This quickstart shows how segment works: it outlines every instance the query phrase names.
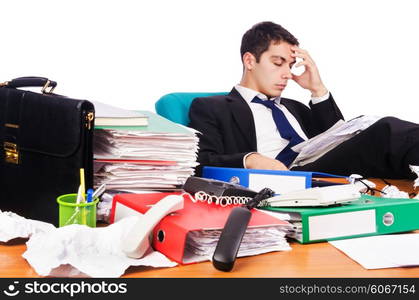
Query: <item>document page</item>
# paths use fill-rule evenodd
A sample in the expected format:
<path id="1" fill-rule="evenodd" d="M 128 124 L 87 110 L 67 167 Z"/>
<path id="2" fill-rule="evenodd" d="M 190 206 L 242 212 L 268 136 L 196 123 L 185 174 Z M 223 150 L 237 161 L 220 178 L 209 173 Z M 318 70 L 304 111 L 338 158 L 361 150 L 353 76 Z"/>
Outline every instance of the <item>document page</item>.
<path id="1" fill-rule="evenodd" d="M 299 153 L 291 167 L 298 166 L 303 166 L 316 160 L 332 149 L 364 130 L 380 119 L 380 117 L 372 116 L 362 116 L 346 122 L 341 119 L 326 131 L 291 148 L 295 151 Z"/>
<path id="2" fill-rule="evenodd" d="M 414 266 L 419 265 L 419 233 L 407 233 L 405 234 L 399 234 L 383 235 L 350 239 L 328 242 L 332 245 L 344 253 L 352 259 L 367 269 L 373 269 Z"/>

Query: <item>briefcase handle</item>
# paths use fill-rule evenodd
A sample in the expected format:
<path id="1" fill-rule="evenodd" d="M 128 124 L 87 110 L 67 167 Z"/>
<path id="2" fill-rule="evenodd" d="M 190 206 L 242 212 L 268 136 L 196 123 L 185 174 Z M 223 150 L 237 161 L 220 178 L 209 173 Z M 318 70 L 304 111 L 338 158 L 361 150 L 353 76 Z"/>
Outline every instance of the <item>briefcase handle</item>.
<path id="1" fill-rule="evenodd" d="M 19 77 L 7 82 L 6 86 L 9 87 L 13 88 L 32 87 L 42 87 L 42 93 L 52 93 L 53 89 L 57 86 L 57 82 L 47 79 L 49 78 L 39 77 Z M 49 92 L 45 89 L 50 88 Z"/>

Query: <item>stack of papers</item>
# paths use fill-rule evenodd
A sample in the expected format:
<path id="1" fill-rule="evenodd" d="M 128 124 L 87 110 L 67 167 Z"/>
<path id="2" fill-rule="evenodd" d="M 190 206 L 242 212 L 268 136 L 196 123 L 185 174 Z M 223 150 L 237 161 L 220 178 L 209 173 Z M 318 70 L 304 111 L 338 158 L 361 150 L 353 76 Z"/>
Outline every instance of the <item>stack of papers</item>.
<path id="1" fill-rule="evenodd" d="M 277 214 L 279 219 L 285 220 L 289 222 L 291 225 L 286 233 L 286 237 L 294 239 L 301 242 L 303 241 L 303 226 L 301 214 L 297 213 L 290 212 L 286 213 L 271 212 L 271 216 Z"/>
<path id="2" fill-rule="evenodd" d="M 113 128 L 96 128 L 94 134 L 94 182 L 95 186 L 105 183 L 108 190 L 119 190 L 129 192 L 135 192 L 146 189 L 161 190 L 174 190 L 180 188 L 189 176 L 194 175 L 194 169 L 197 165 L 198 138 L 195 130 L 179 125 L 153 113 L 142 111 L 142 113 L 148 116 L 149 126 L 137 126 Z"/>
<path id="3" fill-rule="evenodd" d="M 285 238 L 286 233 L 289 227 L 287 226 L 269 226 L 267 227 L 248 228 L 244 234 L 237 256 L 239 257 L 255 255 L 269 252 L 291 250 L 291 248 Z M 194 255 L 201 256 L 210 259 L 214 253 L 216 247 L 222 230 L 201 230 L 199 231 L 192 231 L 188 234 L 186 244 L 186 250 Z"/>
<path id="4" fill-rule="evenodd" d="M 362 116 L 346 122 L 341 119 L 326 131 L 291 148 L 295 151 L 299 153 L 297 157 L 294 161 L 291 167 L 299 166 L 303 166 L 316 160 L 326 153 L 370 126 L 381 118 L 380 117 L 372 116 Z"/>

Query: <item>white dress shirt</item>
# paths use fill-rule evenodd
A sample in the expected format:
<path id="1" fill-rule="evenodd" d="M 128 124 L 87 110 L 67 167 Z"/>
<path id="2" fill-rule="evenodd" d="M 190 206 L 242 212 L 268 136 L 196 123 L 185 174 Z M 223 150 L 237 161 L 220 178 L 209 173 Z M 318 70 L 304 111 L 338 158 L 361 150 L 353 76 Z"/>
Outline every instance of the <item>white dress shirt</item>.
<path id="1" fill-rule="evenodd" d="M 281 137 L 272 116 L 272 112 L 270 108 L 260 104 L 251 102 L 256 95 L 262 100 L 268 100 L 267 96 L 256 91 L 236 84 L 236 89 L 248 104 L 252 112 L 255 124 L 257 147 L 257 152 L 270 158 L 274 158 L 288 145 L 289 141 Z M 275 105 L 282 111 L 289 122 L 299 136 L 304 140 L 308 139 L 297 120 L 295 118 L 281 102 L 281 97 L 270 98 L 269 101 L 275 101 Z M 313 104 L 319 103 L 329 98 L 329 91 L 327 94 L 321 97 L 313 98 L 311 100 Z M 243 158 L 243 165 L 246 169 L 245 160 L 250 153 Z"/>

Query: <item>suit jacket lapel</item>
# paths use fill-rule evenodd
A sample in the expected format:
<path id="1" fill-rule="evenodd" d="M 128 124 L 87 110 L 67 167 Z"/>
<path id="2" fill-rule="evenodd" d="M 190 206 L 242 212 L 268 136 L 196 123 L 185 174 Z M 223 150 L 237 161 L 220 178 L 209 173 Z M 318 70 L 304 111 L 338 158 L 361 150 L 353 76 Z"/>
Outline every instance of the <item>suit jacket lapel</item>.
<path id="1" fill-rule="evenodd" d="M 234 87 L 231 92 L 227 96 L 227 100 L 230 106 L 230 110 L 237 125 L 246 140 L 251 148 L 256 150 L 257 146 L 256 137 L 255 125 L 253 115 L 248 104 L 246 102 Z"/>
<path id="2" fill-rule="evenodd" d="M 283 104 L 287 109 L 295 118 L 300 125 L 303 131 L 308 138 L 310 136 L 305 127 L 303 117 L 300 112 L 299 114 L 298 108 L 293 102 L 286 98 L 281 98 L 281 104 Z"/>

